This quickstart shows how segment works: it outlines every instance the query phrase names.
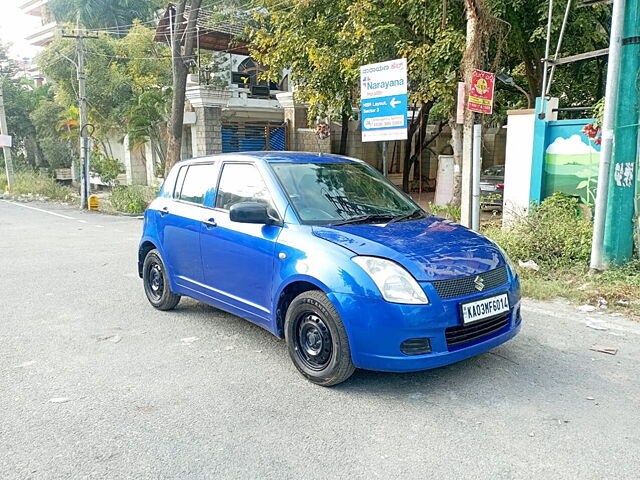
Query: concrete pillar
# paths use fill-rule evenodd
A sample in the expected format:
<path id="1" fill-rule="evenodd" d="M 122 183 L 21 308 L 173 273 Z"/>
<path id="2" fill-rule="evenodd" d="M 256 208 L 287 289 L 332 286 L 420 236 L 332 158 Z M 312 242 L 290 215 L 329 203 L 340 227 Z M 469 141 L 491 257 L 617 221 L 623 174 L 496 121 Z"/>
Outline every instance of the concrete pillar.
<path id="1" fill-rule="evenodd" d="M 294 92 L 284 92 L 276 95 L 277 99 L 284 111 L 284 119 L 287 124 L 288 150 L 299 151 L 303 149 L 302 143 L 298 137 L 297 130 L 301 128 L 308 128 L 308 105 L 294 102 Z"/>
<path id="2" fill-rule="evenodd" d="M 186 96 L 194 109 L 196 116 L 196 120 L 191 129 L 193 152 L 193 156 L 201 156 L 210 155 L 222 152 L 222 109 L 227 106 L 231 93 L 228 88 L 222 88 L 214 86 L 201 85 L 187 87 Z"/>

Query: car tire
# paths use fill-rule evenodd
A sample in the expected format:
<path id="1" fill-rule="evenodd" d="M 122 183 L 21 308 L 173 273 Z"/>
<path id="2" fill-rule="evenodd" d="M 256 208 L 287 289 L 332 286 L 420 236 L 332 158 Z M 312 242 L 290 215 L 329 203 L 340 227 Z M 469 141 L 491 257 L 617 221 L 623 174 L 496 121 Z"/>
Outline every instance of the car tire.
<path id="1" fill-rule="evenodd" d="M 313 383 L 326 387 L 336 385 L 348 379 L 355 370 L 351 357 L 351 353 L 347 333 L 343 323 L 335 307 L 324 293 L 320 291 L 307 291 L 294 298 L 286 312 L 285 323 L 285 337 L 290 357 L 300 373 Z"/>
<path id="2" fill-rule="evenodd" d="M 159 310 L 170 310 L 176 307 L 180 300 L 180 295 L 174 294 L 171 290 L 165 266 L 157 249 L 153 249 L 147 253 L 143 265 L 143 281 L 145 293 L 152 306 Z"/>

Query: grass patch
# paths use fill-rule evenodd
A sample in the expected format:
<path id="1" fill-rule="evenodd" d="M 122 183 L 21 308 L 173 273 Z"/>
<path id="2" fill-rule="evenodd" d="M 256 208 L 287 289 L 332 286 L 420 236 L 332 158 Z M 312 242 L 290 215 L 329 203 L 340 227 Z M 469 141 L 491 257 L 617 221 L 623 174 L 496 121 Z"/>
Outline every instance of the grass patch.
<path id="1" fill-rule="evenodd" d="M 153 187 L 137 185 L 127 186 L 119 185 L 113 187 L 105 205 L 105 209 L 120 213 L 133 214 L 142 214 L 148 205 L 157 195 L 158 189 Z"/>
<path id="2" fill-rule="evenodd" d="M 598 306 L 606 302 L 607 309 L 622 310 L 640 315 L 640 261 L 633 261 L 622 267 L 611 269 L 601 274 L 589 275 L 589 263 L 591 246 L 592 222 L 585 218 L 575 199 L 561 194 L 556 194 L 543 201 L 541 205 L 532 208 L 528 216 L 517 219 L 510 228 L 504 229 L 496 225 L 487 226 L 482 232 L 501 246 L 513 261 L 520 276 L 523 296 L 543 300 L 562 297 L 576 303 Z M 519 267 L 517 263 L 532 260 L 540 267 L 539 271 Z"/>
<path id="3" fill-rule="evenodd" d="M 67 202 L 71 201 L 76 197 L 73 189 L 67 186 L 57 183 L 54 178 L 43 172 L 30 170 L 15 171 L 15 184 L 9 193 L 16 195 L 25 195 L 44 196 L 51 200 Z M 5 172 L 0 172 L 0 193 L 7 191 L 7 180 Z"/>

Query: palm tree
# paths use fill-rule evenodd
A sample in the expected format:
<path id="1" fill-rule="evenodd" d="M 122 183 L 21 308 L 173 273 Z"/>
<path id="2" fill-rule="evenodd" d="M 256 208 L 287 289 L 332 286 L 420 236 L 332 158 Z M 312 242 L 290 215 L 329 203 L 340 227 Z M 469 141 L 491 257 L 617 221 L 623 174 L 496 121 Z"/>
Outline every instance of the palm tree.
<path id="1" fill-rule="evenodd" d="M 163 0 L 50 0 L 48 4 L 49 12 L 58 23 L 78 23 L 83 27 L 90 29 L 109 29 L 110 33 L 120 36 L 126 35 L 135 20 L 148 21 L 154 19 L 154 15 L 166 4 Z"/>

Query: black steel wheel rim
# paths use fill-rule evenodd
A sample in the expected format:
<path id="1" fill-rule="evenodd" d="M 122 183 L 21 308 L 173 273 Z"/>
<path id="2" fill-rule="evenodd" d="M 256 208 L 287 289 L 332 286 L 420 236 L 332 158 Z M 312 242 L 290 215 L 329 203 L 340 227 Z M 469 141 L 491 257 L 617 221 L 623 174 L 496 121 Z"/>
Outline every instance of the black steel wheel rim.
<path id="1" fill-rule="evenodd" d="M 159 301 L 162 297 L 164 292 L 164 277 L 161 265 L 157 262 L 152 262 L 148 267 L 147 283 L 148 287 L 148 291 L 150 295 L 155 301 Z"/>
<path id="2" fill-rule="evenodd" d="M 328 327 L 322 318 L 315 313 L 305 312 L 297 317 L 295 327 L 295 350 L 298 358 L 304 366 L 313 371 L 320 371 L 326 368 L 332 358 L 333 348 L 331 333 Z"/>

